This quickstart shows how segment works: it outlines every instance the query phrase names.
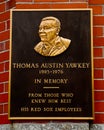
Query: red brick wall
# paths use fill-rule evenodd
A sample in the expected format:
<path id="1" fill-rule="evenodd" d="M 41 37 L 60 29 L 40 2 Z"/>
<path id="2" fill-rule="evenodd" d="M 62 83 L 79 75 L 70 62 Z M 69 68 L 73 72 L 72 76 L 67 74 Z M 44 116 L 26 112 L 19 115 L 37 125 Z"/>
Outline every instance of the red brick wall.
<path id="1" fill-rule="evenodd" d="M 104 123 L 104 6 L 103 8 L 104 4 L 104 0 L 89 0 L 89 7 L 93 8 L 93 22 L 94 40 L 93 39 L 94 43 L 93 42 L 94 46 L 94 80 L 95 86 L 94 84 L 95 92 L 95 121 L 93 122 L 98 123 Z"/>
<path id="2" fill-rule="evenodd" d="M 9 62 L 9 28 L 10 14 L 9 10 L 12 6 L 11 2 L 7 2 L 4 0 L 0 0 L 0 124 L 2 124 L 9 123 L 8 118 L 8 91 L 8 83 L 9 71 L 8 73 L 9 69 L 9 64 L 8 66 Z"/>
<path id="3" fill-rule="evenodd" d="M 94 85 L 95 91 L 94 90 L 95 96 L 95 118 L 94 123 L 104 123 L 104 68 L 103 70 L 104 66 L 104 0 L 59 0 L 7 0 L 9 1 L 4 0 L 0 0 L 0 124 L 6 124 L 11 122 L 9 121 L 8 120 L 8 89 L 9 65 L 9 38 L 10 24 L 9 26 L 10 20 L 10 9 L 14 7 L 15 7 L 18 9 L 27 9 L 46 8 L 50 9 L 59 8 L 89 8 L 87 7 L 93 8 L 93 13 L 94 11 L 93 17 L 93 21 L 94 27 L 93 25 L 94 37 L 94 47 L 93 45 L 94 53 L 94 79 L 95 87 Z"/>

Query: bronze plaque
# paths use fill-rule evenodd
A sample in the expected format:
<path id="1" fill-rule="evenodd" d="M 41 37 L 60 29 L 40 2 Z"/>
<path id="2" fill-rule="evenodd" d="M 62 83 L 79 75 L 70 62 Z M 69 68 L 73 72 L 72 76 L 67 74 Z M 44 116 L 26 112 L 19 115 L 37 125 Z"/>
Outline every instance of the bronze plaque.
<path id="1" fill-rule="evenodd" d="M 58 120 L 62 119 L 69 120 L 94 120 L 93 101 L 93 64 L 92 57 L 93 59 L 92 44 L 92 9 L 69 9 L 67 10 L 63 9 L 59 9 L 55 10 L 49 9 L 51 10 L 11 10 L 11 33 L 10 37 L 11 41 L 10 60 L 10 78 L 9 101 L 9 119 L 13 120 L 18 119 L 39 119 L 44 120 L 42 119 Z"/>

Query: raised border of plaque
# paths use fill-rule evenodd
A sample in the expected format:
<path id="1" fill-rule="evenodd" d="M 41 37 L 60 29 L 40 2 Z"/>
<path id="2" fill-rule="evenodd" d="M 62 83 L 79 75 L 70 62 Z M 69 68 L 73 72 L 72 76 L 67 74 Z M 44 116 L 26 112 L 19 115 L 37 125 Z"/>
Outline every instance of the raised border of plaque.
<path id="1" fill-rule="evenodd" d="M 82 8 L 84 9 L 11 9 L 10 26 L 10 54 L 9 93 L 9 113 L 8 118 L 11 120 L 73 120 L 94 120 L 94 93 L 93 70 L 93 46 L 92 13 L 92 9 L 88 8 L 88 9 Z"/>

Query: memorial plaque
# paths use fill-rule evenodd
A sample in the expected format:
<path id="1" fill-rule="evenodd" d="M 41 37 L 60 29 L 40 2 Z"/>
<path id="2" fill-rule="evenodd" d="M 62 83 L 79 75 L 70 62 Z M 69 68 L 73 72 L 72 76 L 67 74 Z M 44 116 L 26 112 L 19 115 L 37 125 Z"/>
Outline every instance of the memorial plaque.
<path id="1" fill-rule="evenodd" d="M 92 33 L 92 9 L 68 9 L 42 10 L 15 10 L 11 10 L 11 33 L 10 38 L 11 42 L 10 53 L 10 78 L 9 101 L 9 119 L 13 120 L 18 119 L 32 119 L 41 120 L 45 119 L 54 120 L 58 120 L 62 119 L 69 120 L 94 120 L 93 101 L 93 70 Z"/>

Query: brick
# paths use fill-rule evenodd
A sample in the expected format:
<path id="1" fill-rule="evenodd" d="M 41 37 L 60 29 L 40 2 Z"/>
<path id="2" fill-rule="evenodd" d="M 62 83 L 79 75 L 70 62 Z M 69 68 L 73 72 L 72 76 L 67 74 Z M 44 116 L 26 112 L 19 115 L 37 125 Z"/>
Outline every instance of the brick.
<path id="1" fill-rule="evenodd" d="M 3 23 L 0 23 L 0 32 L 5 30 L 5 22 L 1 22 Z"/>
<path id="2" fill-rule="evenodd" d="M 47 8 L 48 9 L 52 6 L 49 4 L 28 4 L 30 5 L 26 4 L 21 5 L 23 4 L 17 4 L 16 7 L 18 9 L 35 9 L 33 8 L 37 9 L 41 9 L 39 8 L 46 9 Z"/>
<path id="3" fill-rule="evenodd" d="M 0 0 L 0 2 L 4 2 L 6 0 Z"/>
<path id="4" fill-rule="evenodd" d="M 97 37 L 99 38 L 94 38 L 94 46 L 104 46 L 104 37 Z"/>
<path id="5" fill-rule="evenodd" d="M 70 2 L 87 2 L 87 0 L 70 0 Z"/>
<path id="6" fill-rule="evenodd" d="M 8 92 L 8 87 L 9 87 L 8 83 L 5 83 L 5 92 Z"/>
<path id="7" fill-rule="evenodd" d="M 34 0 L 16 0 L 16 2 L 32 2 Z"/>
<path id="8" fill-rule="evenodd" d="M 10 124 L 10 121 L 8 119 L 8 115 L 0 115 L 0 124 Z"/>
<path id="9" fill-rule="evenodd" d="M 10 42 L 8 40 L 5 44 L 5 48 L 7 51 L 10 47 Z"/>
<path id="10" fill-rule="evenodd" d="M 8 71 L 9 69 L 9 62 L 6 62 L 5 65 L 5 71 Z"/>
<path id="11" fill-rule="evenodd" d="M 94 80 L 94 86 L 95 90 L 104 90 L 104 80 Z"/>
<path id="12" fill-rule="evenodd" d="M 94 48 L 94 57 L 102 57 L 103 53 L 103 49 L 101 48 Z"/>
<path id="13" fill-rule="evenodd" d="M 4 43 L 0 43 L 0 51 L 3 51 L 5 48 L 5 44 Z"/>
<path id="14" fill-rule="evenodd" d="M 15 6 L 15 2 L 16 4 L 15 0 L 11 0 L 7 2 L 6 3 L 6 10 L 10 9 Z"/>
<path id="15" fill-rule="evenodd" d="M 94 94 L 95 92 L 94 97 L 94 99 L 95 101 L 102 100 L 104 101 L 104 91 L 95 91 Z"/>
<path id="16" fill-rule="evenodd" d="M 4 84 L 0 84 L 0 92 L 1 94 L 4 90 Z"/>
<path id="17" fill-rule="evenodd" d="M 72 8 L 87 8 L 87 4 L 85 3 L 81 3 L 83 4 L 79 3 L 77 4 L 22 4 L 24 5 L 20 4 L 17 4 L 16 7 L 18 9 L 35 9 L 33 8 L 37 9 L 41 9 L 40 8 L 44 9 L 48 8 L 46 9 L 53 8 L 51 9 L 56 8 L 60 8 L 58 9 L 63 8 L 69 8 L 67 9 Z"/>
<path id="18" fill-rule="evenodd" d="M 88 6 L 93 9 L 93 14 L 95 15 L 97 15 L 100 14 L 98 15 L 102 14 L 103 8 L 102 10 L 102 6 L 97 6 L 93 5 L 95 6 Z"/>
<path id="19" fill-rule="evenodd" d="M 5 10 L 5 3 L 1 3 L 3 4 L 0 4 L 0 12 L 6 11 Z"/>
<path id="20" fill-rule="evenodd" d="M 96 123 L 94 124 L 99 123 L 104 123 L 104 114 L 102 113 L 99 113 L 95 114 L 95 119 L 93 123 Z"/>
<path id="21" fill-rule="evenodd" d="M 34 2 L 60 2 L 60 0 L 34 0 Z M 61 2 L 69 2 L 69 0 L 61 0 Z"/>
<path id="22" fill-rule="evenodd" d="M 104 112 L 104 102 L 95 102 L 95 112 Z"/>
<path id="23" fill-rule="evenodd" d="M 0 15 L 0 22 L 6 21 L 6 20 L 10 19 L 10 11 L 6 11 L 8 12 L 5 12 L 1 14 Z"/>
<path id="24" fill-rule="evenodd" d="M 9 51 L 1 53 L 0 54 L 0 62 L 2 62 L 8 60 L 9 60 Z"/>
<path id="25" fill-rule="evenodd" d="M 98 70 L 95 69 L 94 72 L 94 78 L 97 78 L 95 79 L 99 78 L 98 79 L 103 78 L 103 69 L 101 70 L 102 69 Z"/>
<path id="26" fill-rule="evenodd" d="M 4 82 L 8 81 L 9 77 L 9 73 L 7 72 L 3 73 L 1 73 L 0 76 L 0 82 Z"/>
<path id="27" fill-rule="evenodd" d="M 101 27 L 94 27 L 93 29 L 93 33 L 94 37 L 98 36 L 102 36 L 103 34 L 103 28 Z"/>
<path id="28" fill-rule="evenodd" d="M 10 20 L 8 20 L 7 23 L 7 29 L 10 29 Z"/>
<path id="29" fill-rule="evenodd" d="M 4 104 L 4 113 L 8 113 L 8 104 Z"/>
<path id="30" fill-rule="evenodd" d="M 8 40 L 10 36 L 8 35 L 10 34 L 9 29 L 8 31 L 2 32 L 0 35 L 0 41 Z"/>
<path id="31" fill-rule="evenodd" d="M 104 25 L 104 16 L 94 16 L 93 19 L 93 24 L 96 25 Z"/>
<path id="32" fill-rule="evenodd" d="M 4 103 L 8 102 L 8 94 L 7 93 L 5 94 L 0 94 L 0 103 Z"/>
<path id="33" fill-rule="evenodd" d="M 65 8 L 69 9 L 70 8 L 87 8 L 87 3 L 72 3 L 74 4 L 71 3 L 69 4 L 53 4 L 52 3 L 51 8 L 57 8 L 58 9 Z"/>
<path id="34" fill-rule="evenodd" d="M 94 59 L 94 67 L 97 68 L 104 68 L 104 59 L 98 58 L 100 59 Z"/>
<path id="35" fill-rule="evenodd" d="M 4 63 L 1 63 L 0 66 L 0 72 L 3 72 L 4 70 Z"/>
<path id="36" fill-rule="evenodd" d="M 3 113 L 3 105 L 0 105 L 0 114 Z"/>
<path id="37" fill-rule="evenodd" d="M 104 0 L 89 0 L 89 4 L 104 4 Z"/>

